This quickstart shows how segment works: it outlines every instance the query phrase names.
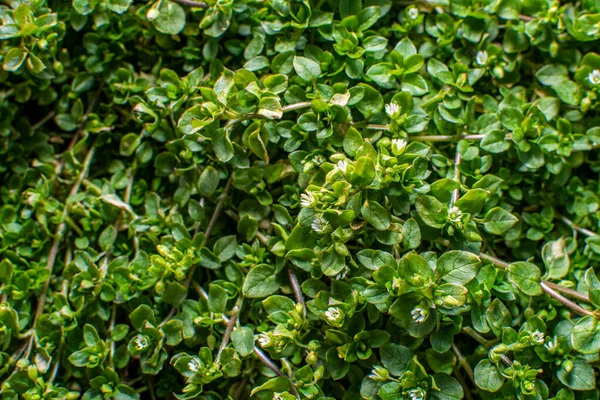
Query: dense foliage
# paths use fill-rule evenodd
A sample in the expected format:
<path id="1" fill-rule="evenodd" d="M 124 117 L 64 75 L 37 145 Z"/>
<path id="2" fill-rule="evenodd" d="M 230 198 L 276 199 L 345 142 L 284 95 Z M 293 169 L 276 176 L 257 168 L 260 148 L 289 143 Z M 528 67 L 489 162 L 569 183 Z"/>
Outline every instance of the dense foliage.
<path id="1" fill-rule="evenodd" d="M 463 399 L 599 399 L 596 380 L 600 365 L 600 283 L 595 270 L 600 259 L 600 98 L 600 1 L 562 2 L 546 0 L 464 0 L 415 3 L 385 0 L 163 0 L 134 3 L 130 0 L 7 0 L 0 7 L 0 375 L 2 399 L 321 399 L 444 400 Z"/>

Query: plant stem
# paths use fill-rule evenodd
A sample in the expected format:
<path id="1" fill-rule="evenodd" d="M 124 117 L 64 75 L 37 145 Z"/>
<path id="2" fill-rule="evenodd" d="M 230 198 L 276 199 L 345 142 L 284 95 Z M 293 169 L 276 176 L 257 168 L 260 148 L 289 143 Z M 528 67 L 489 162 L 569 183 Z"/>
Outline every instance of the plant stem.
<path id="1" fill-rule="evenodd" d="M 181 4 L 186 5 L 197 8 L 208 8 L 208 7 L 207 3 L 190 0 L 175 0 Z"/>
<path id="2" fill-rule="evenodd" d="M 230 336 L 235 324 L 243 302 L 243 297 L 240 296 L 237 301 L 236 304 L 232 310 L 231 317 L 227 323 L 226 330 L 223 336 L 222 341 L 217 354 L 216 358 L 216 362 L 218 363 L 223 350 L 226 348 L 229 342 Z"/>
<path id="3" fill-rule="evenodd" d="M 95 151 L 95 142 L 90 148 L 83 163 L 83 167 L 70 191 L 62 213 L 62 220 L 55 233 L 53 242 L 47 262 L 46 267 L 49 271 L 49 274 L 43 285 L 38 302 L 35 315 L 33 319 L 33 325 L 35 328 L 35 323 L 37 319 L 41 314 L 43 310 L 50 281 L 53 274 L 53 270 L 59 247 L 64 235 L 66 227 L 66 221 L 68 214 L 68 199 L 73 197 L 78 191 L 83 180 L 88 173 Z"/>
<path id="4" fill-rule="evenodd" d="M 256 356 L 270 369 L 277 375 L 281 377 L 286 377 L 276 364 L 274 364 L 262 350 L 256 346 L 254 346 L 253 351 Z M 200 296 L 207 300 L 209 295 L 206 292 L 197 282 L 193 282 L 193 286 Z M 300 397 L 294 385 L 290 383 L 290 388 L 293 394 L 298 398 Z M 225 325 L 229 325 L 230 320 L 227 316 L 223 314 L 222 319 Z"/>
<path id="5" fill-rule="evenodd" d="M 459 167 L 462 162 L 462 157 L 459 151 L 456 148 L 455 154 L 454 175 L 454 180 L 458 182 L 460 186 L 460 174 Z M 458 200 L 459 194 L 459 188 L 457 187 L 452 193 L 450 201 L 450 207 L 453 207 L 455 202 Z"/>
<path id="6" fill-rule="evenodd" d="M 263 246 L 268 247 L 268 243 L 269 237 L 258 231 L 257 232 L 255 236 Z M 237 223 L 240 219 L 238 215 L 234 212 L 230 210 L 226 210 L 225 213 L 228 216 L 232 219 Z"/>
<path id="7" fill-rule="evenodd" d="M 595 316 L 592 312 L 573 302 L 555 291 L 555 289 L 584 301 L 589 302 L 589 299 L 585 295 L 567 288 L 554 284 L 545 280 L 541 280 L 540 284 L 543 291 L 572 310 L 584 315 Z M 490 261 L 495 265 L 503 269 L 508 269 L 509 264 L 494 257 L 481 253 L 479 256 L 483 259 Z"/>
<path id="8" fill-rule="evenodd" d="M 301 287 L 295 274 L 290 266 L 288 266 L 287 270 L 289 279 L 295 295 L 296 299 L 298 303 L 302 304 L 303 308 L 305 307 L 304 299 L 303 298 L 302 294 Z"/>
<path id="9" fill-rule="evenodd" d="M 590 303 L 590 300 L 587 295 L 572 289 L 544 280 L 542 282 L 548 286 L 552 289 L 556 290 L 570 296 L 586 302 Z"/>
<path id="10" fill-rule="evenodd" d="M 542 288 L 548 295 L 557 300 L 565 306 L 569 308 L 574 311 L 586 316 L 596 316 L 592 312 L 584 308 L 568 299 L 552 289 L 548 286 L 546 282 L 542 281 L 540 284 Z"/>
<path id="11" fill-rule="evenodd" d="M 491 262 L 496 266 L 502 269 L 506 269 L 509 267 L 509 263 L 507 263 L 495 257 L 482 253 L 478 255 L 480 256 L 479 257 L 483 259 Z"/>
<path id="12" fill-rule="evenodd" d="M 408 136 L 408 141 L 420 141 L 441 142 L 452 142 L 460 140 L 481 140 L 486 136 L 482 134 L 475 134 L 473 135 L 458 135 L 460 136 L 454 135 L 426 135 Z"/>
<path id="13" fill-rule="evenodd" d="M 474 374 L 472 369 L 470 365 L 466 359 L 465 359 L 455 343 L 452 343 L 451 348 L 452 346 L 452 349 L 456 355 L 459 363 L 472 382 L 474 382 Z"/>
<path id="14" fill-rule="evenodd" d="M 93 98 L 85 112 L 82 118 L 79 128 L 73 136 L 71 141 L 68 146 L 65 152 L 71 151 L 77 142 L 83 130 L 89 116 L 96 106 L 100 97 L 101 91 L 102 93 L 103 84 L 102 82 L 97 90 Z M 56 176 L 58 177 L 62 172 L 64 165 L 65 161 L 64 156 L 59 163 L 56 170 Z"/>
<path id="15" fill-rule="evenodd" d="M 248 381 L 247 377 L 244 377 L 242 381 L 241 380 L 237 388 L 233 397 L 234 400 L 239 400 L 241 397 L 243 393 L 245 387 Z"/>
<path id="16" fill-rule="evenodd" d="M 308 102 L 301 102 L 289 105 L 284 106 L 282 107 L 282 111 L 283 113 L 287 112 L 301 109 L 311 107 L 311 102 L 307 101 Z"/>
<path id="17" fill-rule="evenodd" d="M 223 192 L 220 197 L 212 216 L 208 226 L 205 232 L 205 236 L 203 246 L 210 236 L 217 222 L 219 217 L 225 201 L 227 198 L 232 186 L 232 175 L 230 175 Z M 189 287 L 189 281 L 186 286 Z"/>
<path id="18" fill-rule="evenodd" d="M 205 245 L 211 234 L 217 222 L 222 210 L 224 204 L 232 187 L 232 180 L 233 178 L 231 174 L 228 179 L 225 187 L 219 199 L 212 216 L 208 226 L 205 232 L 205 236 L 202 244 L 202 248 Z M 192 281 L 197 265 L 193 265 L 190 269 L 186 278 L 184 282 L 184 286 L 187 292 Z M 163 321 L 164 324 L 167 321 L 175 314 L 176 308 L 172 307 L 168 315 Z"/>
<path id="19" fill-rule="evenodd" d="M 461 386 L 462 386 L 464 395 L 466 400 L 473 400 L 473 398 L 468 386 L 464 379 L 463 375 L 461 373 L 459 368 L 455 368 L 454 371 L 454 375 Z"/>
<path id="20" fill-rule="evenodd" d="M 486 339 L 473 329 L 470 327 L 463 327 L 462 332 L 466 334 L 488 349 L 489 349 L 494 345 L 490 341 Z M 512 361 L 505 355 L 501 353 L 500 357 L 503 362 L 508 366 L 512 366 Z"/>
<path id="21" fill-rule="evenodd" d="M 54 117 L 55 113 L 54 109 L 53 111 L 50 112 L 39 121 L 32 126 L 31 128 L 32 132 L 37 130 Z"/>
<path id="22" fill-rule="evenodd" d="M 598 234 L 588 229 L 584 228 L 578 226 L 569 219 L 563 216 L 559 216 L 560 220 L 566 224 L 572 229 L 586 236 L 593 237 L 598 236 Z"/>

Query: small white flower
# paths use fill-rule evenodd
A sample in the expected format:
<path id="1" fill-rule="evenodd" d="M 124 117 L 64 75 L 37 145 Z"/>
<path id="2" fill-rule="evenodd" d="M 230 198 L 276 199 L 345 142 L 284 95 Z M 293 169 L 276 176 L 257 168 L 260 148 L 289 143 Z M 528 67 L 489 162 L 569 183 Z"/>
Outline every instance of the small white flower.
<path id="1" fill-rule="evenodd" d="M 595 69 L 588 75 L 588 79 L 591 84 L 595 85 L 599 85 L 600 83 L 600 71 L 599 69 Z"/>
<path id="2" fill-rule="evenodd" d="M 189 361 L 188 366 L 189 370 L 193 372 L 198 372 L 201 366 L 201 364 L 199 360 L 195 357 Z"/>
<path id="3" fill-rule="evenodd" d="M 407 145 L 407 141 L 403 139 L 392 139 L 391 143 L 392 143 L 391 147 L 393 155 L 401 155 L 405 150 Z"/>
<path id="4" fill-rule="evenodd" d="M 329 307 L 325 313 L 324 314 L 325 318 L 329 320 L 337 320 L 341 315 L 339 308 L 335 307 Z"/>
<path id="5" fill-rule="evenodd" d="M 346 174 L 347 168 L 348 165 L 347 160 L 339 160 L 337 164 L 337 168 L 344 174 Z"/>
<path id="6" fill-rule="evenodd" d="M 411 19 L 415 20 L 419 15 L 419 10 L 415 7 L 408 9 L 408 15 Z"/>
<path id="7" fill-rule="evenodd" d="M 452 223 L 456 223 L 460 222 L 462 216 L 462 212 L 461 211 L 458 207 L 454 206 L 453 206 L 448 209 L 448 218 Z"/>
<path id="8" fill-rule="evenodd" d="M 314 196 L 311 192 L 309 192 L 301 194 L 301 199 L 300 203 L 302 207 L 304 207 L 311 208 L 315 206 L 316 200 Z"/>
<path id="9" fill-rule="evenodd" d="M 321 217 L 316 217 L 313 221 L 312 225 L 311 226 L 313 230 L 317 233 L 324 233 L 328 230 L 330 226 L 328 221 L 327 221 Z"/>
<path id="10" fill-rule="evenodd" d="M 258 342 L 261 347 L 265 347 L 269 346 L 272 342 L 271 338 L 266 334 L 263 333 L 259 335 Z"/>
<path id="11" fill-rule="evenodd" d="M 137 336 L 134 341 L 134 342 L 136 349 L 136 350 L 140 351 L 147 347 L 148 345 L 148 341 L 145 337 L 141 336 Z"/>
<path id="12" fill-rule="evenodd" d="M 325 163 L 325 158 L 321 155 L 315 155 L 312 159 L 313 164 L 317 165 L 321 165 L 324 161 Z"/>
<path id="13" fill-rule="evenodd" d="M 546 338 L 546 342 L 544 345 L 548 351 L 552 351 L 556 349 L 558 346 L 557 340 L 556 337 L 549 337 L 551 338 Z"/>
<path id="14" fill-rule="evenodd" d="M 545 335 L 544 333 L 537 330 L 531 334 L 531 339 L 534 344 L 540 344 L 544 343 Z"/>
<path id="15" fill-rule="evenodd" d="M 400 107 L 397 103 L 394 102 L 387 104 L 385 107 L 386 114 L 391 118 L 394 118 L 400 111 Z"/>
<path id="16" fill-rule="evenodd" d="M 411 314 L 412 318 L 415 322 L 420 323 L 424 322 L 427 318 L 429 313 L 428 312 L 428 311 L 420 307 L 415 307 L 411 312 Z"/>
<path id="17" fill-rule="evenodd" d="M 485 51 L 479 51 L 476 56 L 476 63 L 481 66 L 485 65 L 487 63 L 488 59 L 488 55 L 487 51 L 483 50 Z"/>
<path id="18" fill-rule="evenodd" d="M 411 400 L 421 400 L 425 399 L 426 393 L 423 389 L 419 388 L 418 388 L 410 391 L 409 394 Z"/>

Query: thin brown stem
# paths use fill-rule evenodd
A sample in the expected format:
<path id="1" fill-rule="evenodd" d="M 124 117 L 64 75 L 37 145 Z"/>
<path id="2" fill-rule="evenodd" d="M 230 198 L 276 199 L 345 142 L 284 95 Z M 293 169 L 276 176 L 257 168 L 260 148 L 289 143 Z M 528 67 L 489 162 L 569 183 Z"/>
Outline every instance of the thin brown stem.
<path id="1" fill-rule="evenodd" d="M 295 295 L 296 299 L 298 303 L 302 304 L 303 308 L 305 305 L 301 289 L 301 287 L 297 278 L 297 277 L 290 266 L 288 266 L 287 270 L 289 279 Z"/>
<path id="2" fill-rule="evenodd" d="M 419 141 L 440 142 L 454 142 L 460 140 L 481 140 L 486 136 L 482 134 L 475 134 L 473 135 L 464 135 L 460 136 L 454 135 L 424 135 L 408 136 L 408 141 Z"/>
<path id="3" fill-rule="evenodd" d="M 483 259 L 491 262 L 496 266 L 502 269 L 506 269 L 509 267 L 509 263 L 507 263 L 495 257 L 482 253 L 478 255 L 480 256 L 479 257 Z"/>
<path id="4" fill-rule="evenodd" d="M 204 246 L 208 240 L 217 222 L 222 210 L 224 203 L 227 198 L 232 187 L 232 180 L 234 176 L 230 175 L 222 194 L 221 194 L 212 216 L 208 226 L 205 232 L 205 235 L 202 246 Z M 190 269 L 184 282 L 184 286 L 187 292 L 196 270 L 196 265 L 193 265 Z M 163 324 L 170 319 L 174 315 L 176 311 L 176 307 L 172 307 L 167 317 L 163 320 Z"/>
<path id="5" fill-rule="evenodd" d="M 567 218 L 563 216 L 559 216 L 560 220 L 566 224 L 572 229 L 586 236 L 593 237 L 598 236 L 598 234 L 588 229 L 577 226 L 574 222 Z"/>
<path id="6" fill-rule="evenodd" d="M 241 397 L 243 393 L 245 388 L 248 381 L 248 377 L 244 377 L 242 381 L 239 384 L 237 388 L 233 397 L 234 400 L 239 400 Z"/>
<path id="7" fill-rule="evenodd" d="M 487 349 L 493 348 L 493 343 L 486 339 L 473 329 L 470 327 L 463 327 L 462 332 L 466 334 L 475 340 L 482 345 Z M 512 366 L 512 362 L 505 354 L 500 354 L 500 359 L 508 366 Z"/>
<path id="8" fill-rule="evenodd" d="M 284 106 L 282 107 L 282 111 L 283 113 L 291 111 L 293 111 L 305 108 L 311 107 L 311 102 L 306 101 L 308 102 L 301 102 Z"/>
<path id="9" fill-rule="evenodd" d="M 71 151 L 79 139 L 80 136 L 90 115 L 93 111 L 97 105 L 103 88 L 103 84 L 100 85 L 91 101 L 82 118 L 79 128 L 73 136 L 71 141 L 68 146 L 65 152 Z M 56 170 L 56 176 L 60 175 L 64 166 L 65 161 L 64 156 L 59 163 Z"/>
<path id="10" fill-rule="evenodd" d="M 586 316 L 596 316 L 592 312 L 584 308 L 568 299 L 557 292 L 548 286 L 546 282 L 541 282 L 541 286 L 544 291 L 550 296 L 572 310 Z"/>
<path id="11" fill-rule="evenodd" d="M 469 388 L 459 368 L 455 368 L 454 371 L 454 375 L 461 386 L 462 386 L 464 395 L 466 400 L 473 400 L 473 398 Z"/>
<path id="12" fill-rule="evenodd" d="M 197 8 L 208 8 L 208 7 L 207 3 L 203 2 L 188 0 L 175 0 L 181 4 L 186 5 Z"/>
<path id="13" fill-rule="evenodd" d="M 66 227 L 66 221 L 68 214 L 68 204 L 65 203 L 62 215 L 62 220 L 55 233 L 54 238 L 47 262 L 46 267 L 49 271 L 48 277 L 44 283 L 39 297 L 35 315 L 33 321 L 33 326 L 35 326 L 35 322 L 43 310 L 49 285 L 60 244 L 64 235 Z M 95 151 L 95 142 L 90 148 L 83 163 L 83 167 L 79 174 L 68 195 L 67 200 L 75 195 L 78 191 L 82 181 L 88 173 Z"/>
<path id="14" fill-rule="evenodd" d="M 268 243 L 269 237 L 258 231 L 257 232 L 255 236 L 263 246 L 268 247 Z M 238 215 L 234 212 L 230 210 L 226 210 L 225 213 L 227 215 L 237 223 L 240 219 Z"/>
<path id="15" fill-rule="evenodd" d="M 31 128 L 32 132 L 35 131 L 41 127 L 46 123 L 53 118 L 56 112 L 54 110 L 50 112 L 39 121 L 32 126 Z"/>
<path id="16" fill-rule="evenodd" d="M 459 167 L 462 162 L 462 157 L 460 153 L 457 148 L 455 152 L 454 176 L 454 180 L 458 182 L 460 186 L 460 174 Z M 459 194 L 459 188 L 457 187 L 452 193 L 451 199 L 450 202 L 450 207 L 454 206 L 454 203 L 458 200 Z"/>
<path id="17" fill-rule="evenodd" d="M 221 195 L 219 200 L 216 206 L 208 226 L 205 232 L 205 237 L 204 242 L 206 243 L 212 232 L 217 222 L 219 217 L 225 201 L 227 198 L 232 186 L 232 181 L 233 177 L 231 174 Z M 189 288 L 189 282 L 188 285 Z"/>
<path id="18" fill-rule="evenodd" d="M 452 349 L 456 355 L 459 363 L 466 373 L 471 381 L 474 382 L 474 374 L 472 369 L 470 365 L 466 359 L 455 344 L 456 343 L 452 343 L 452 346 L 451 344 Z"/>
<path id="19" fill-rule="evenodd" d="M 254 346 L 253 351 L 256 356 L 270 369 L 277 375 L 281 377 L 285 377 L 285 375 L 279 368 L 276 364 L 274 364 L 262 350 L 256 346 Z M 204 289 L 196 282 L 193 282 L 192 285 L 197 292 L 202 297 L 207 300 L 208 299 L 208 295 Z M 293 384 L 290 384 L 291 392 L 299 399 L 299 395 L 296 388 Z M 229 325 L 230 319 L 223 313 L 222 318 L 224 325 Z"/>
<path id="20" fill-rule="evenodd" d="M 544 280 L 542 282 L 546 285 L 552 289 L 553 289 L 574 298 L 590 303 L 590 300 L 588 296 L 582 293 L 572 289 Z"/>
<path id="21" fill-rule="evenodd" d="M 226 330 L 223 336 L 222 341 L 220 346 L 216 358 L 218 364 L 222 352 L 227 346 L 229 342 L 231 333 L 234 327 L 241 308 L 242 307 L 243 297 L 239 297 L 237 303 L 232 310 L 231 317 L 227 323 Z"/>

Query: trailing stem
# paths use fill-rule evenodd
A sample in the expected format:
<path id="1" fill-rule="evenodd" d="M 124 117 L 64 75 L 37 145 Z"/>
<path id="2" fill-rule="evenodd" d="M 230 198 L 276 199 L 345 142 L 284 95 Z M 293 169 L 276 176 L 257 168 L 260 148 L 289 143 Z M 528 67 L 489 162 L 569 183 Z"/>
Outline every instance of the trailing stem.
<path id="1" fill-rule="evenodd" d="M 254 345 L 253 351 L 256 356 L 270 369 L 277 375 L 281 377 L 285 377 L 285 375 L 279 368 L 261 349 Z M 200 296 L 207 300 L 208 299 L 208 295 L 204 289 L 199 285 L 195 282 L 193 282 L 193 286 Z M 290 383 L 290 388 L 292 392 L 296 398 L 300 398 L 298 393 L 294 385 Z M 231 319 L 224 314 L 222 316 L 223 323 L 227 326 L 230 324 Z"/>
<path id="2" fill-rule="evenodd" d="M 572 310 L 586 316 L 596 316 L 592 312 L 584 308 L 563 296 L 557 290 L 589 303 L 587 296 L 567 288 L 552 283 L 545 280 L 541 280 L 540 285 L 543 291 L 553 298 Z M 491 262 L 498 267 L 504 269 L 508 269 L 509 264 L 496 258 L 482 253 L 480 256 L 481 258 Z"/>

